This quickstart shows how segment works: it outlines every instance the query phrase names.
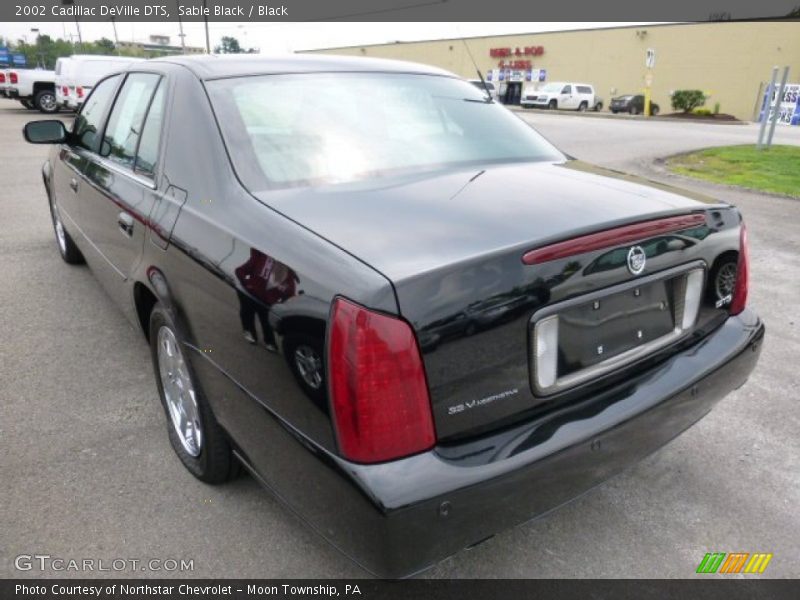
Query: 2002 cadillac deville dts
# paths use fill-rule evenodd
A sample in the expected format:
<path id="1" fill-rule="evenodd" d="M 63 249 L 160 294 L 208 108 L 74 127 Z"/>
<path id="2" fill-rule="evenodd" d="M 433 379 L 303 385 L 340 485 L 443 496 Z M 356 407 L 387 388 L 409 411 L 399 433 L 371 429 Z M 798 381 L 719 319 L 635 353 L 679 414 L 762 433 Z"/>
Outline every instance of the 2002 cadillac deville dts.
<path id="1" fill-rule="evenodd" d="M 170 442 L 185 467 L 203 482 L 222 483 L 242 464 L 334 545 L 373 573 L 392 577 L 410 575 L 465 547 L 556 507 L 654 451 L 704 416 L 725 394 L 743 385 L 757 361 L 765 326 L 746 306 L 748 262 L 745 227 L 736 208 L 584 164 L 565 156 L 509 111 L 468 83 L 444 71 L 408 63 L 326 57 L 206 57 L 141 62 L 98 83 L 68 132 L 59 120 L 28 123 L 26 140 L 55 145 L 42 171 L 60 254 L 67 263 L 85 262 L 150 343 L 158 391 L 166 412 Z"/>

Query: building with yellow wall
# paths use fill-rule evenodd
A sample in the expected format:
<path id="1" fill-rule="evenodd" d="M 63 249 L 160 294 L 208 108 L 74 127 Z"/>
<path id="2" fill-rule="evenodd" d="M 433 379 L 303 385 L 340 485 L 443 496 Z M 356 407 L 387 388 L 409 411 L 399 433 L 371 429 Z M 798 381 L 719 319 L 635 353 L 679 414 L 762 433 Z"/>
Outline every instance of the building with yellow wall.
<path id="1" fill-rule="evenodd" d="M 466 38 L 470 51 L 483 75 L 500 67 L 499 62 L 520 61 L 521 71 L 545 69 L 547 81 L 590 82 L 607 106 L 611 96 L 643 92 L 648 70 L 644 63 L 647 49 L 655 49 L 655 64 L 651 72 L 653 101 L 661 105 L 662 113 L 670 112 L 670 93 L 680 89 L 700 89 L 710 95 L 705 107 L 712 108 L 719 102 L 720 111 L 744 120 L 753 119 L 760 90 L 770 77 L 773 66 L 790 66 L 789 82 L 800 82 L 800 21 L 764 22 L 726 22 L 656 25 Z M 462 39 L 450 39 L 322 49 L 312 52 L 409 60 L 441 67 L 466 78 L 476 78 L 475 69 Z M 510 56 L 502 58 L 505 48 L 511 52 Z M 541 51 L 524 51 L 540 47 Z"/>

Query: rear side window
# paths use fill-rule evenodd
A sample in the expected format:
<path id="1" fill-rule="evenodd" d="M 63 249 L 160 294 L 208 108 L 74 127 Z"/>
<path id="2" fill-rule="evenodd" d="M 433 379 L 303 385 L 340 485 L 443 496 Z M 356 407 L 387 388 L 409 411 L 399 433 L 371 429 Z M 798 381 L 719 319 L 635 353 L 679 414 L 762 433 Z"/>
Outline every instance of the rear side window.
<path id="1" fill-rule="evenodd" d="M 99 134 L 101 130 L 103 118 L 112 101 L 120 76 L 116 75 L 105 80 L 95 87 L 83 105 L 81 110 L 74 122 L 73 132 L 78 145 L 96 153 L 99 143 Z"/>
<path id="2" fill-rule="evenodd" d="M 588 86 L 577 86 L 577 91 L 578 93 L 587 94 L 592 94 L 592 88 Z"/>
<path id="3" fill-rule="evenodd" d="M 160 79 L 159 75 L 148 73 L 132 73 L 126 78 L 112 110 L 106 129 L 100 154 L 125 167 L 133 168 L 137 149 L 147 111 Z"/>
<path id="4" fill-rule="evenodd" d="M 157 159 L 161 135 L 165 103 L 165 83 L 162 79 L 158 87 L 147 114 L 140 141 L 135 164 L 135 172 L 152 176 Z"/>

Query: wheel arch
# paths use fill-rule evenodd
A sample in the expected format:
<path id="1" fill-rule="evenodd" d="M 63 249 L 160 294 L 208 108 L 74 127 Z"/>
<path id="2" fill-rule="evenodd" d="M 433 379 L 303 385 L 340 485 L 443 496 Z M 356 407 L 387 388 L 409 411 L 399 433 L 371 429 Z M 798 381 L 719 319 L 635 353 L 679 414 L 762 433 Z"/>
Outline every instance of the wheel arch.
<path id="1" fill-rule="evenodd" d="M 32 95 L 34 96 L 41 91 L 50 91 L 55 92 L 55 84 L 52 82 L 34 82 L 32 90 Z"/>

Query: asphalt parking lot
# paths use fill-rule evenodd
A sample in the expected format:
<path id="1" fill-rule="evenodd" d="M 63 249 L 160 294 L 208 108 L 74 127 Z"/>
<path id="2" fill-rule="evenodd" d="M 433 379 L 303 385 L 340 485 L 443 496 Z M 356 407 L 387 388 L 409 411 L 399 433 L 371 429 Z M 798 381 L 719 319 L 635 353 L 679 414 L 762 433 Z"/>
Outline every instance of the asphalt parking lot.
<path id="1" fill-rule="evenodd" d="M 0 315 L 4 342 L 0 346 L 0 577 L 81 576 L 74 572 L 16 571 L 13 558 L 21 554 L 43 554 L 70 559 L 192 559 L 195 569 L 187 573 L 146 573 L 150 576 L 215 577 L 362 577 L 365 573 L 331 548 L 248 476 L 217 488 L 202 484 L 185 471 L 169 446 L 146 344 L 116 309 L 85 267 L 68 267 L 58 257 L 39 171 L 48 148 L 25 144 L 20 133 L 24 121 L 41 116 L 0 99 Z M 800 414 L 797 391 L 800 387 L 800 201 L 679 179 L 662 171 L 653 161 L 668 154 L 706 146 L 754 142 L 757 130 L 753 125 L 709 125 L 526 112 L 521 115 L 566 152 L 590 162 L 632 171 L 700 190 L 740 206 L 748 222 L 753 270 L 750 303 L 767 322 L 768 336 L 759 366 L 748 383 L 691 430 L 631 470 L 545 517 L 500 535 L 429 570 L 423 577 L 691 577 L 705 552 L 772 552 L 774 556 L 764 577 L 796 577 L 800 571 Z M 776 143 L 800 144 L 800 128 L 778 128 Z"/>

